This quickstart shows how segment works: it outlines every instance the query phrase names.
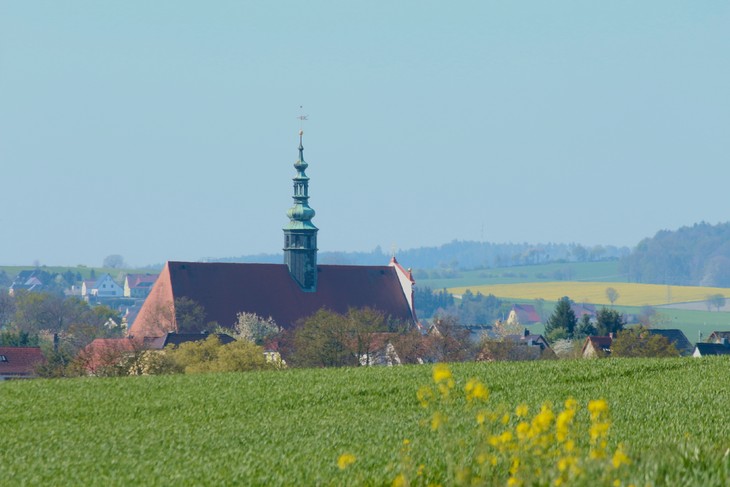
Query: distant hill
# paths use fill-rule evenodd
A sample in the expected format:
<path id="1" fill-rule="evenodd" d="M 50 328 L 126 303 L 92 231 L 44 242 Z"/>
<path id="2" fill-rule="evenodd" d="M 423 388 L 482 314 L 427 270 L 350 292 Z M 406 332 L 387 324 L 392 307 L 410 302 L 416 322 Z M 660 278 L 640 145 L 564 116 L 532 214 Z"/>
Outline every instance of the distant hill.
<path id="1" fill-rule="evenodd" d="M 680 285 L 694 285 L 724 287 L 730 287 L 730 222 L 713 225 L 704 222 L 688 227 L 683 227 L 675 231 L 661 230 L 653 237 L 642 240 L 630 254 L 621 260 L 621 268 L 630 281 L 644 283 Z"/>
<path id="2" fill-rule="evenodd" d="M 629 254 L 628 247 L 600 246 L 588 247 L 573 243 L 568 244 L 493 243 L 455 240 L 449 243 L 436 247 L 424 247 L 397 251 L 397 258 L 405 266 L 417 269 L 440 269 L 467 270 L 558 262 L 581 262 L 615 260 Z M 323 264 L 356 265 L 384 265 L 391 257 L 378 247 L 370 252 L 319 252 L 318 261 Z M 207 260 L 211 262 L 235 262 L 278 263 L 284 262 L 282 254 L 259 254 Z"/>

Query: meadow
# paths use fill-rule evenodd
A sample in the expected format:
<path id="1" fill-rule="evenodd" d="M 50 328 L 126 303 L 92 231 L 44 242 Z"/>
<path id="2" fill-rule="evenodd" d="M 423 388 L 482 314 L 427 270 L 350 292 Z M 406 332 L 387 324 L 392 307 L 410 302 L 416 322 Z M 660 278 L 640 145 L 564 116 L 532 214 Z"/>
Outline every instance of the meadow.
<path id="1" fill-rule="evenodd" d="M 428 413 L 415 397 L 419 387 L 432 382 L 432 367 L 427 365 L 386 368 L 319 369 L 200 375 L 93 379 L 40 380 L 0 383 L 0 429 L 3 445 L 0 451 L 0 479 L 10 485 L 390 485 L 405 461 L 423 465 L 422 483 L 448 481 L 449 460 L 471 454 L 475 429 L 474 415 L 456 405 L 443 406 L 450 425 L 436 436 L 428 424 Z M 624 468 L 621 485 L 727 485 L 730 480 L 730 429 L 725 410 L 730 401 L 727 373 L 730 360 L 685 358 L 452 364 L 456 392 L 462 389 L 470 377 L 478 378 L 489 388 L 488 408 L 496 413 L 512 415 L 516 405 L 523 403 L 534 412 L 546 401 L 559 406 L 570 397 L 577 399 L 583 416 L 588 400 L 603 398 L 609 403 L 611 419 L 609 449 L 623 441 L 631 463 Z M 404 439 L 409 445 L 408 459 L 403 457 Z M 596 485 L 589 478 L 583 485 Z"/>
<path id="2" fill-rule="evenodd" d="M 543 264 L 503 267 L 463 271 L 456 271 L 447 277 L 431 277 L 443 274 L 443 270 L 416 271 L 416 280 L 418 285 L 435 289 L 484 285 L 509 284 L 535 282 L 561 281 L 568 280 L 591 282 L 621 282 L 626 280 L 625 276 L 620 273 L 618 261 L 605 261 L 603 262 L 559 262 Z"/>
<path id="3" fill-rule="evenodd" d="M 564 296 L 568 296 L 576 302 L 582 302 L 603 305 L 611 305 L 606 295 L 606 288 L 612 287 L 620 294 L 615 304 L 638 307 L 645 306 L 652 306 L 701 301 L 705 300 L 708 295 L 717 294 L 730 294 L 730 289 L 713 287 L 687 286 L 672 286 L 648 284 L 605 282 L 574 282 L 560 281 L 558 282 L 538 282 L 514 284 L 469 286 L 448 288 L 449 292 L 456 295 L 461 295 L 468 289 L 475 293 L 480 292 L 485 295 L 492 294 L 498 297 L 508 299 L 528 300 L 543 299 L 547 301 L 556 301 Z"/>

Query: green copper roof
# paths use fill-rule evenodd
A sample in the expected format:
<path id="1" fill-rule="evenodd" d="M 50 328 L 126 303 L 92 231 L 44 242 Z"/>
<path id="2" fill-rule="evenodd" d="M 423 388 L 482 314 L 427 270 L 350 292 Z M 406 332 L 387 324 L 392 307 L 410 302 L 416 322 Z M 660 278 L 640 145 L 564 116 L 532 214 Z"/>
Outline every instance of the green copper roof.
<path id="1" fill-rule="evenodd" d="M 294 184 L 293 205 L 287 212 L 290 222 L 284 228 L 284 230 L 307 230 L 316 231 L 317 227 L 311 222 L 316 213 L 308 204 L 308 187 L 309 177 L 304 173 L 308 165 L 304 159 L 302 138 L 303 132 L 300 131 L 299 157 L 294 166 L 297 171 L 297 175 L 293 178 Z"/>

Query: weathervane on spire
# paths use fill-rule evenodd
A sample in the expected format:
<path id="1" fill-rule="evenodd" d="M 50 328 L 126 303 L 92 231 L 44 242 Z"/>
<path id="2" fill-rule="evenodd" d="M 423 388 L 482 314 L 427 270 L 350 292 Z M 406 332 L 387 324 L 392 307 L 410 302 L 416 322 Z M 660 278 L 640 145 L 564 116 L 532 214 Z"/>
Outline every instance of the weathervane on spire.
<path id="1" fill-rule="evenodd" d="M 303 114 L 303 107 L 304 106 L 300 105 L 300 115 L 297 117 L 300 121 L 300 129 L 299 133 L 300 137 L 300 144 L 303 133 L 303 122 L 308 120 L 308 115 Z"/>

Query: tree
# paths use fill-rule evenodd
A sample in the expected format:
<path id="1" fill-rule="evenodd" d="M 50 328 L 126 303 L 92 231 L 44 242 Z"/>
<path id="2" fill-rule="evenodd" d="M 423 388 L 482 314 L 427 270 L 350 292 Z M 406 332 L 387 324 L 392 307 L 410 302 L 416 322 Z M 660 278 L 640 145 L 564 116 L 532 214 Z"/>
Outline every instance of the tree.
<path id="1" fill-rule="evenodd" d="M 174 303 L 175 317 L 175 322 L 178 333 L 200 333 L 204 331 L 209 331 L 210 326 L 206 322 L 206 313 L 204 307 L 188 297 L 180 297 L 175 299 Z"/>
<path id="2" fill-rule="evenodd" d="M 262 348 L 248 341 L 240 340 L 223 346 L 217 336 L 211 335 L 205 340 L 184 343 L 176 348 L 167 348 L 164 352 L 175 365 L 176 369 L 189 373 L 222 372 L 238 372 L 268 368 L 269 366 L 266 361 Z"/>
<path id="3" fill-rule="evenodd" d="M 608 287 L 605 291 L 607 297 L 611 304 L 612 305 L 613 305 L 620 295 L 616 289 L 612 287 Z"/>
<path id="4" fill-rule="evenodd" d="M 451 315 L 437 315 L 433 320 L 433 326 L 432 331 L 427 338 L 426 343 L 427 355 L 433 360 L 439 362 L 458 362 L 473 358 L 476 352 L 475 348 L 470 340 L 468 329 L 460 325 L 458 317 Z"/>
<path id="5" fill-rule="evenodd" d="M 599 336 L 606 336 L 612 333 L 615 334 L 620 331 L 623 330 L 626 323 L 624 317 L 618 311 L 605 308 L 603 308 L 597 313 L 596 320 L 596 331 Z"/>
<path id="6" fill-rule="evenodd" d="M 361 365 L 360 358 L 365 357 L 365 363 L 369 363 L 369 357 L 373 350 L 376 335 L 392 328 L 388 321 L 387 317 L 380 312 L 369 308 L 350 308 L 345 316 L 328 310 L 322 309 L 302 322 L 293 333 L 293 360 L 295 365 L 317 367 L 344 366 Z"/>
<path id="7" fill-rule="evenodd" d="M 234 337 L 240 340 L 245 340 L 262 346 L 266 341 L 273 337 L 282 330 L 271 317 L 264 319 L 254 313 L 241 312 L 237 314 L 237 322 L 233 327 Z"/>
<path id="8" fill-rule="evenodd" d="M 680 355 L 673 344 L 664 336 L 650 333 L 646 328 L 640 326 L 624 330 L 618 332 L 611 345 L 611 356 L 616 357 L 675 357 Z"/>
<path id="9" fill-rule="evenodd" d="M 123 257 L 117 254 L 112 254 L 104 258 L 102 266 L 105 268 L 118 269 L 126 267 L 126 264 Z"/>
<path id="10" fill-rule="evenodd" d="M 337 367 L 349 365 L 353 366 L 358 363 L 348 346 L 348 333 L 346 319 L 337 313 L 325 309 L 321 309 L 313 315 L 307 318 L 296 328 L 293 338 L 293 361 L 297 366 L 310 367 Z"/>
<path id="11" fill-rule="evenodd" d="M 553 341 L 563 338 L 572 338 L 574 333 L 577 322 L 575 314 L 571 307 L 571 300 L 567 297 L 562 297 L 557 303 L 553 313 L 548 319 L 545 325 L 545 331 L 547 338 Z"/>
<path id="12" fill-rule="evenodd" d="M 582 339 L 588 336 L 594 336 L 597 332 L 596 328 L 591 320 L 591 318 L 588 314 L 584 314 L 578 322 L 574 335 L 574 339 Z"/>
<path id="13" fill-rule="evenodd" d="M 710 307 L 715 307 L 718 312 L 720 311 L 720 308 L 724 307 L 726 303 L 726 298 L 721 294 L 711 294 L 706 297 L 707 306 L 709 311 Z"/>

